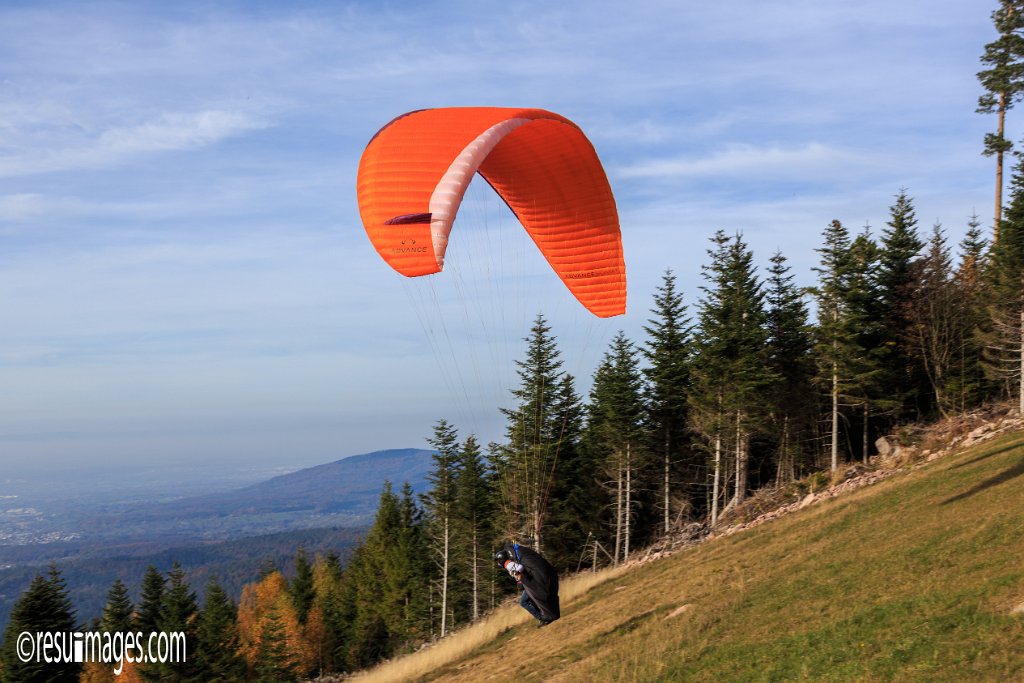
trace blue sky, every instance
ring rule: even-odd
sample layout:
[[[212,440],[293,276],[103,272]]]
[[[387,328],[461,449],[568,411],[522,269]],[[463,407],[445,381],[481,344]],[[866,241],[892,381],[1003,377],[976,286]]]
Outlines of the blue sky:
[[[441,416],[487,439],[499,436],[499,415],[529,320],[542,309],[563,341],[567,366],[586,385],[603,347],[619,328],[638,341],[660,273],[672,267],[692,307],[696,301],[707,239],[716,229],[743,232],[762,267],[777,248],[788,256],[801,284],[810,284],[820,232],[835,217],[854,229],[883,226],[893,197],[904,186],[914,199],[923,233],[940,220],[956,242],[974,210],[990,226],[993,162],[978,154],[992,118],[976,114],[978,55],[992,37],[989,3],[872,0],[850,3],[792,0],[784,2],[662,2],[72,3],[0,2],[0,466],[16,472],[50,472],[99,463],[312,464],[378,448],[419,446]],[[590,320],[521,240],[520,231],[485,187],[472,189],[452,235],[451,272],[429,284],[405,282],[376,256],[362,230],[353,193],[361,149],[380,126],[407,110],[460,104],[550,108],[581,125],[602,158],[619,205],[630,291],[627,316],[607,321]],[[473,257],[494,245],[508,255],[475,269]]]

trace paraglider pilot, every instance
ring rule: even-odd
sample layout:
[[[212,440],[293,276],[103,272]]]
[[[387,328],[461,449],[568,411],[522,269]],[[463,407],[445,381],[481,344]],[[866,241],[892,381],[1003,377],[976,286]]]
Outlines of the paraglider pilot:
[[[510,542],[494,554],[495,561],[512,576],[523,589],[519,604],[539,621],[541,626],[545,626],[560,618],[557,572],[551,564],[533,549]]]

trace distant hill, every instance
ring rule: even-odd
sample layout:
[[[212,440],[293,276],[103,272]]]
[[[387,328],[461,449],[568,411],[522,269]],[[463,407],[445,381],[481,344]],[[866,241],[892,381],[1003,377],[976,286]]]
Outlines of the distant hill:
[[[298,529],[365,525],[372,518],[385,480],[391,481],[396,490],[408,481],[416,493],[424,492],[431,461],[431,451],[420,449],[392,449],[347,457],[333,462],[296,471],[236,490],[183,498],[177,500],[120,508],[83,521],[79,530],[88,536],[123,539],[126,527],[144,538],[191,538],[220,539]]]

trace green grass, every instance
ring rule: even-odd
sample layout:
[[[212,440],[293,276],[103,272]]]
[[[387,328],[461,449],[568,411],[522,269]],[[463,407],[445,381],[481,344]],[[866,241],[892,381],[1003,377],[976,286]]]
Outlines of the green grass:
[[[1024,601],[1024,434],[1014,434],[938,461],[835,500],[814,506],[762,526],[697,547],[616,577],[563,606],[564,619],[543,630],[518,626],[509,637],[432,673],[430,680],[503,680],[502,671],[522,681],[1024,681],[1024,617],[1010,611]],[[691,606],[679,616],[667,618],[682,603]]]

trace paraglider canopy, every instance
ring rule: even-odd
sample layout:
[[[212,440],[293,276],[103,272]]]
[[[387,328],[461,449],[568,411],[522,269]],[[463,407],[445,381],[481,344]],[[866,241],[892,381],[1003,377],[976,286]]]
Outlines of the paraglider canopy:
[[[474,107],[419,110],[400,116],[381,129],[365,148],[358,171],[357,194],[361,218],[370,239],[380,256],[399,273],[411,277],[441,272],[452,226],[471,177],[478,172],[508,205],[563,283],[588,310],[602,318],[625,313],[626,288],[625,269],[617,211],[605,172],[591,143],[577,126],[562,116],[540,109]]]

